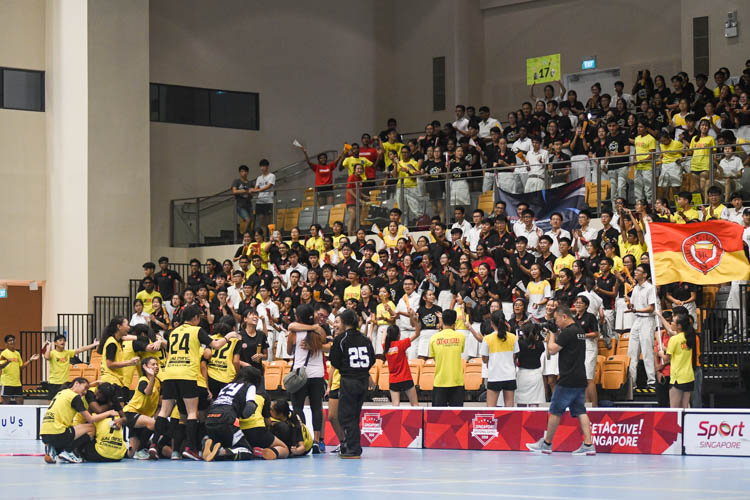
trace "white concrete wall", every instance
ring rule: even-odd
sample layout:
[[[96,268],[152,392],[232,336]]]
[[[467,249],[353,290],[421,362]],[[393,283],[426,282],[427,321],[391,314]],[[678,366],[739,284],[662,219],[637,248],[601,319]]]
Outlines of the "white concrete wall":
[[[4,244],[0,245],[0,279],[40,280],[45,278],[46,232],[45,208],[46,204],[46,113],[0,109],[0,200],[0,223]],[[0,66],[36,70],[45,70],[45,0],[3,0],[0,5]]]

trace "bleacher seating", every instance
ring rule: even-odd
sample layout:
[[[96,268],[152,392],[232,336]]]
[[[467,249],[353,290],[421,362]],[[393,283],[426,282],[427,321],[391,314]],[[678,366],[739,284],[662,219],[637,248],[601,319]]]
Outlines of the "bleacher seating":
[[[464,364],[464,388],[468,391],[478,391],[481,387],[483,381],[482,378],[482,362],[481,358],[473,358]]]
[[[379,390],[386,392],[389,390],[389,368],[387,362],[382,364],[380,368],[378,381],[377,382],[377,386]]]
[[[629,334],[626,333],[619,336],[615,353],[617,355],[623,355],[627,356],[628,352],[629,342]]]
[[[607,390],[619,390],[627,382],[628,376],[628,368],[630,363],[630,359],[627,355],[623,356],[619,355],[615,355],[606,359],[603,363],[601,378],[601,388]]]
[[[427,359],[421,369],[420,373],[418,389],[421,391],[432,391],[433,387],[435,371],[435,363],[434,359]]]

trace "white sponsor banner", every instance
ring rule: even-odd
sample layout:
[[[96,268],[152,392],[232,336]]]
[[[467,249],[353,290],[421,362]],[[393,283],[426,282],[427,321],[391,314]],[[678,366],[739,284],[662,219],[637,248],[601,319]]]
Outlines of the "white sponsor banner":
[[[0,408],[0,439],[28,439],[35,440],[37,435],[37,406],[30,406],[2,405]]]
[[[686,455],[711,455],[750,456],[750,412],[734,412],[730,410],[725,412],[709,411],[694,411],[686,410],[684,417],[683,439]]]

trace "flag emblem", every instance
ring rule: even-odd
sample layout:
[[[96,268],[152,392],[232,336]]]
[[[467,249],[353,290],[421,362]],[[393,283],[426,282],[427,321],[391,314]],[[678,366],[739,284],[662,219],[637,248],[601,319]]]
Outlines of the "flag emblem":
[[[682,244],[682,253],[687,263],[695,269],[704,275],[720,265],[724,250],[721,241],[717,236],[712,233],[703,231],[695,234],[685,239]]]

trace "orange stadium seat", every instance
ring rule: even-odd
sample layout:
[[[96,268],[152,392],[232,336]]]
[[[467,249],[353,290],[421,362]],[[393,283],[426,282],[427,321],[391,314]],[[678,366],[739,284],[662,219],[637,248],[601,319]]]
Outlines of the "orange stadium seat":
[[[605,357],[605,358],[615,354],[616,348],[616,343],[614,339],[612,339],[611,347],[607,348],[602,338],[598,338],[598,354]]]
[[[597,364],[595,370],[595,378],[594,380],[596,385],[599,385],[601,382],[602,373],[604,361],[608,358],[607,357],[602,355],[598,355],[597,358]]]
[[[616,349],[615,354],[619,356],[627,356],[628,352],[629,344],[629,334],[623,334],[619,336]]]
[[[379,377],[377,381],[377,386],[379,390],[384,391],[389,391],[389,368],[387,362],[380,366]]]
[[[464,386],[467,391],[476,391],[480,389],[482,382],[482,362],[481,358],[472,358],[464,366]]]
[[[420,373],[419,386],[418,388],[423,391],[432,391],[433,389],[435,370],[435,363],[434,359],[428,359],[423,366]]]
[[[601,385],[603,389],[610,390],[619,390],[627,381],[628,373],[628,369],[630,362],[630,358],[627,356],[614,355],[606,359],[603,364],[601,378]]]
[[[70,367],[69,374],[69,381],[73,381],[75,378],[82,377],[83,375],[83,368],[76,367],[78,366],[76,365]]]
[[[412,379],[416,387],[418,385],[421,372],[422,368],[425,364],[425,360],[421,359],[414,359],[409,361],[410,371],[411,371]]]
[[[265,391],[277,391],[282,383],[282,376],[283,368],[279,365],[275,365],[271,364],[265,368],[264,376],[265,382]]]
[[[92,382],[98,379],[99,375],[99,369],[97,368],[91,367],[87,367],[82,370],[82,376],[91,382]]]

